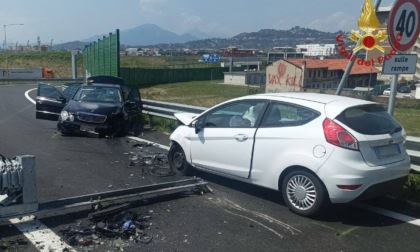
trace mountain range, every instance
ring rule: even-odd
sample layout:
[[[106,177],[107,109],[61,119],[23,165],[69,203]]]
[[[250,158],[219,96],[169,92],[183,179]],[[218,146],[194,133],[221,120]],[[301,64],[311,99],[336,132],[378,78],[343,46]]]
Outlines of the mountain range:
[[[212,38],[211,35],[196,31],[179,35],[173,32],[163,29],[156,25],[150,24],[144,24],[131,29],[120,31],[120,43],[123,48],[132,47],[154,47],[180,49],[184,48],[195,49],[218,49],[230,46],[235,46],[241,48],[251,48],[256,49],[271,48],[277,46],[294,46],[297,44],[317,43],[324,44],[336,43],[335,39],[338,34],[346,32],[340,31],[333,33],[314,30],[297,26],[287,30],[263,29],[257,32],[249,32],[241,33],[231,38]],[[73,49],[82,49],[87,45],[110,34],[100,34],[80,41],[76,41],[55,45],[54,48],[58,50],[62,49],[66,50]]]

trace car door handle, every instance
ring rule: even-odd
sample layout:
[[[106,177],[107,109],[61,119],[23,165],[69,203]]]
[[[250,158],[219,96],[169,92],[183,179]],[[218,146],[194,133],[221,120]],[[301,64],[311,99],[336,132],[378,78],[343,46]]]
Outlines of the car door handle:
[[[237,134],[236,136],[235,134],[235,139],[239,141],[244,141],[248,139],[248,136],[247,136],[243,134]]]

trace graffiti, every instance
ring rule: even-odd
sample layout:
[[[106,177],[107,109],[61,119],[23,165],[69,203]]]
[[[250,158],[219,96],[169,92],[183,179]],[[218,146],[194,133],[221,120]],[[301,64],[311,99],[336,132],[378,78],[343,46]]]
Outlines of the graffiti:
[[[284,85],[289,86],[302,87],[302,77],[300,76],[298,80],[297,76],[290,76],[288,73],[285,78],[281,78],[281,76],[268,74],[268,84],[271,85],[282,85],[282,79],[284,79]]]
[[[302,87],[302,79],[300,76],[299,81],[295,81],[297,80],[297,77],[295,76],[287,76],[286,81],[286,86]]]
[[[280,84],[280,80],[282,78],[278,75],[274,75],[268,74],[268,84],[273,85]]]
[[[278,67],[277,71],[278,69],[278,75],[279,77],[283,77],[287,69],[286,65],[283,63],[279,63]]]

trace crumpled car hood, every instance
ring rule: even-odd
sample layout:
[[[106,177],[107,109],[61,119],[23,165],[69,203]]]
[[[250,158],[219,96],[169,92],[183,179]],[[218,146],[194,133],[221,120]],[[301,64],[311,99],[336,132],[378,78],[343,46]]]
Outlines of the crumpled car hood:
[[[66,105],[65,110],[67,110],[73,112],[81,112],[99,114],[105,115],[109,115],[121,112],[122,106],[118,104],[114,103],[96,103],[84,102],[80,102],[73,100]]]
[[[185,125],[189,125],[196,119],[199,114],[191,113],[174,113],[174,116]]]

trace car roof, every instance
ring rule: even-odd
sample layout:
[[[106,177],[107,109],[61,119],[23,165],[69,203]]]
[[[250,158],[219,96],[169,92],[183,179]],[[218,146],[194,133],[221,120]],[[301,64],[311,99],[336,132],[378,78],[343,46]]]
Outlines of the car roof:
[[[276,100],[285,102],[289,102],[299,104],[313,108],[318,107],[318,108],[322,107],[328,117],[334,118],[343,111],[348,108],[358,106],[369,104],[377,104],[377,103],[360,99],[350,97],[328,94],[315,93],[299,92],[284,92],[282,93],[272,93],[258,94],[242,97],[242,99],[257,99]]]
[[[358,104],[373,103],[371,102],[360,99],[349,97],[337,95],[327,94],[316,93],[298,92],[284,92],[282,93],[272,93],[258,94],[246,96],[250,98],[265,99],[278,100],[276,99],[282,100],[286,99],[295,100],[303,100],[311,102],[326,104],[334,102],[343,102],[350,103],[356,105]]]

